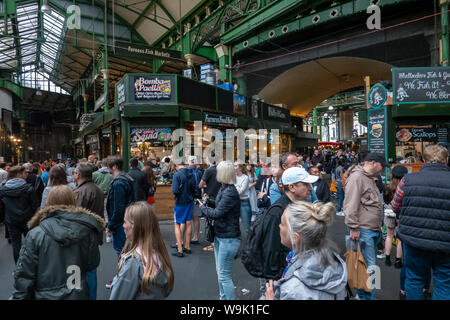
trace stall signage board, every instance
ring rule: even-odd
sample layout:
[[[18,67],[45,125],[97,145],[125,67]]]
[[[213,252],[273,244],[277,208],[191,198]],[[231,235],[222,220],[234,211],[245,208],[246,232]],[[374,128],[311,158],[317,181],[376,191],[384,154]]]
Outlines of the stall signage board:
[[[368,132],[369,130],[368,139],[368,146],[369,152],[378,153],[382,154],[386,157],[387,150],[386,135],[386,130],[387,126],[386,119],[385,108],[375,109],[368,109]]]
[[[115,41],[114,51],[115,55],[136,58],[152,59],[155,58],[163,60],[170,60],[179,62],[184,61],[180,51],[166,49],[149,46],[128,43],[128,42],[119,41]]]
[[[122,80],[118,82],[116,86],[116,105],[119,106],[123,105],[125,103],[126,99],[125,83],[124,80]]]
[[[446,103],[450,102],[450,67],[432,67],[428,68],[392,68],[393,80],[393,103],[396,104],[423,103]]]
[[[205,112],[204,115],[204,124],[207,125],[217,126],[230,127],[237,127],[238,125],[238,121],[237,117],[230,116],[228,115],[224,115],[209,113]]]
[[[417,128],[411,127],[413,128],[403,128],[397,131],[396,136],[397,141],[402,142],[430,142],[437,143],[442,142],[446,143],[448,136],[448,132],[447,128]]]
[[[143,142],[147,142],[151,144],[151,146],[163,146],[164,142],[171,141],[171,128],[132,128],[131,131],[130,142],[133,147],[137,146],[137,143]]]
[[[175,76],[157,75],[135,75],[129,76],[130,96],[130,103],[139,104],[150,104],[171,103],[175,103],[176,99]]]
[[[368,102],[371,108],[377,108],[381,107],[385,104],[387,97],[387,91],[386,89],[383,85],[379,84],[375,84],[370,90],[368,96]]]
[[[265,120],[272,120],[280,122],[289,122],[290,120],[290,111],[287,109],[282,108],[268,105],[267,104],[263,104],[263,115]]]

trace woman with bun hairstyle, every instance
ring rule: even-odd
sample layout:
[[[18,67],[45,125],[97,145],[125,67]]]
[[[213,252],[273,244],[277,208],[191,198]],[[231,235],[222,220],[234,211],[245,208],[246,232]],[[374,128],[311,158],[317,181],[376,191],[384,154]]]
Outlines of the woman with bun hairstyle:
[[[159,300],[167,297],[172,292],[174,281],[174,274],[170,259],[161,234],[157,218],[151,206],[145,201],[134,203],[127,207],[124,218],[124,230],[126,237],[126,242],[120,256],[118,271],[112,282],[110,300]]]
[[[300,201],[293,201],[286,209],[281,217],[280,232],[281,242],[292,250],[287,257],[288,264],[280,280],[276,281],[271,280],[267,283],[266,300],[342,300],[346,298],[347,270],[345,262],[327,246],[326,235],[327,228],[332,224],[335,208],[332,203],[311,203]]]

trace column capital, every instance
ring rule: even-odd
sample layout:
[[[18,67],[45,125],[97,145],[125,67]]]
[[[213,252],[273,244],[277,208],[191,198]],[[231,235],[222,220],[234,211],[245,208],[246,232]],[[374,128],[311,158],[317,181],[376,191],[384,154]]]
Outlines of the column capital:
[[[87,94],[82,94],[82,95],[84,102],[88,102],[89,95]]]

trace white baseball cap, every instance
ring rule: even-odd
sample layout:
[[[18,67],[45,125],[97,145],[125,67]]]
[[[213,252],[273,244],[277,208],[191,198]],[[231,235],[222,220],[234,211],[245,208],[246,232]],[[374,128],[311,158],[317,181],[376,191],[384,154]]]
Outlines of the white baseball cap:
[[[312,183],[316,182],[319,178],[318,176],[311,175],[302,167],[292,167],[285,170],[282,176],[282,181],[283,185],[295,184],[296,183],[301,182],[308,183]]]

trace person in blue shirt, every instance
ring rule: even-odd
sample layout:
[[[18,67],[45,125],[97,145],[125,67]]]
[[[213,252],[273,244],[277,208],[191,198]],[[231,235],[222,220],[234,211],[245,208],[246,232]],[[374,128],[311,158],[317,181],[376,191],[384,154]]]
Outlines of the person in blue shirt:
[[[277,176],[281,177],[284,171],[289,168],[294,167],[302,167],[302,166],[296,154],[291,152],[290,152],[283,155],[280,160],[280,167]],[[278,182],[271,185],[269,193],[270,197],[270,201],[271,205],[275,203],[281,197],[284,192],[283,184],[281,178],[280,178]],[[308,202],[312,202],[318,201],[317,195],[315,193],[313,189],[312,189],[309,197]]]

